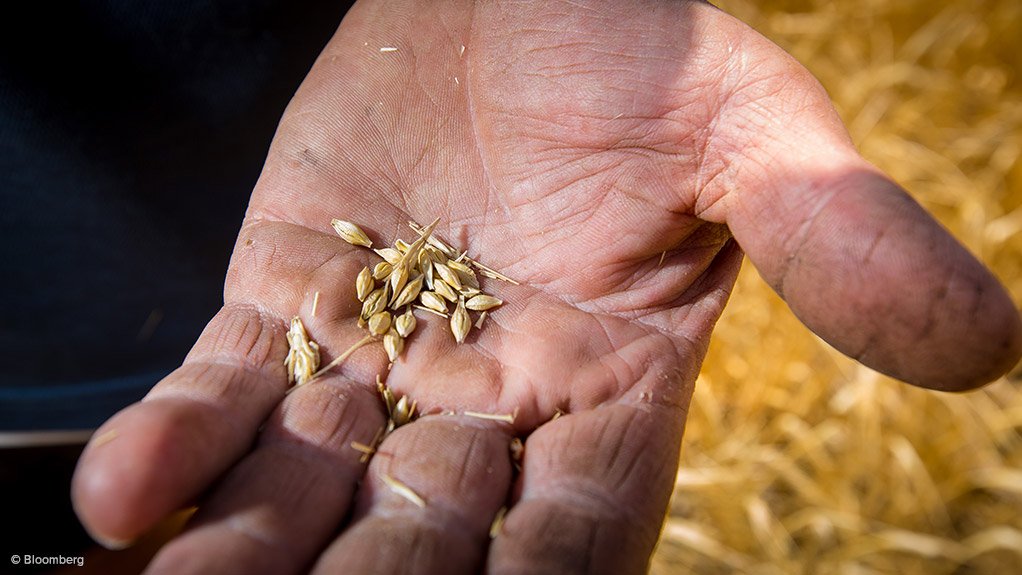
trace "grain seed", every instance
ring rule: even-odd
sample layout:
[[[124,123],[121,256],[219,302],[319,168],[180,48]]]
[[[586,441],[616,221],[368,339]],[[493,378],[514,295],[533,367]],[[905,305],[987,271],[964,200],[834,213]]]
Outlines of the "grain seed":
[[[467,286],[463,286],[463,288],[458,291],[459,295],[464,296],[467,300],[472,298],[482,293],[480,289]]]
[[[447,306],[445,301],[437,293],[430,291],[421,292],[419,299],[423,306],[436,312],[446,314],[447,312]]]
[[[480,285],[475,273],[470,267],[459,261],[448,261],[447,264],[449,268],[456,272],[461,282],[462,286],[479,289]]]
[[[404,339],[393,329],[389,330],[383,338],[384,347],[389,359],[392,363],[396,361],[403,350],[404,344]]]
[[[452,332],[456,340],[459,344],[464,342],[472,326],[471,321],[465,307],[464,298],[458,300],[459,301],[454,311],[451,315],[450,323]]]
[[[349,244],[371,248],[372,243],[363,230],[353,223],[337,219],[332,219],[331,224],[333,228],[339,236]]]
[[[438,278],[434,280],[434,291],[445,299],[451,302],[456,302],[458,299],[458,293],[444,280]]]
[[[436,274],[437,274],[455,290],[461,289],[462,285],[461,281],[456,272],[453,271],[448,265],[441,263],[435,263],[434,265]]]
[[[387,302],[387,297],[388,287],[385,283],[384,286],[373,291],[368,295],[363,303],[361,318],[367,320],[375,314],[385,309]]]
[[[426,288],[433,291],[435,283],[434,276],[434,269],[432,260],[428,258],[428,263],[424,269],[423,267],[423,275],[425,279]]]
[[[391,265],[396,265],[402,258],[402,254],[397,250],[393,248],[384,248],[382,249],[374,249],[373,251]]]
[[[419,275],[413,280],[405,285],[401,292],[394,300],[391,305],[392,309],[396,309],[409,304],[416,300],[421,290],[423,282],[423,276]]]
[[[359,273],[356,279],[356,293],[358,300],[364,302],[367,296],[373,291],[374,285],[372,274],[368,267],[364,267]]]
[[[502,300],[486,294],[479,294],[468,300],[465,304],[466,308],[476,311],[486,311],[501,305],[503,303]]]
[[[395,404],[390,416],[394,423],[395,427],[399,427],[408,423],[414,419],[417,404],[414,400],[410,401],[407,395],[400,398]]]
[[[392,295],[392,300],[396,299],[397,295],[401,293],[407,282],[409,276],[408,267],[402,264],[395,265],[394,269],[389,278],[390,292]]]
[[[386,261],[384,261],[376,264],[373,269],[372,274],[373,279],[378,280],[383,280],[391,274],[393,270],[393,265]]]
[[[287,337],[289,351],[284,361],[288,376],[288,381],[297,387],[303,385],[312,379],[320,364],[320,352],[318,344],[310,339],[301,318],[297,316],[292,319]]]
[[[391,314],[386,311],[380,311],[371,316],[368,321],[368,328],[370,333],[375,336],[381,336],[387,333],[391,326],[392,321]]]
[[[415,316],[409,308],[405,313],[397,317],[395,324],[395,329],[401,337],[406,338],[414,331],[417,323]]]

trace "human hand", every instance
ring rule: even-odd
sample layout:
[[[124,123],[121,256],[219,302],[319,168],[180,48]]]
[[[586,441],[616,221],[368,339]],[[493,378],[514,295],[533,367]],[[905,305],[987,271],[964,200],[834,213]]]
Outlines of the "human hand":
[[[79,514],[92,532],[105,539],[132,540],[174,509],[202,500],[191,528],[164,549],[151,566],[155,572],[242,571],[285,573],[309,568],[356,573],[424,572],[639,572],[647,565],[673,483],[686,408],[711,329],[733,283],[741,256],[728,231],[804,322],[839,349],[908,382],[944,389],[966,389],[995,377],[1015,363],[1021,347],[1017,312],[995,280],[900,190],[857,156],[817,82],[783,52],[726,15],[703,3],[609,3],[587,6],[555,2],[471,6],[445,2],[379,2],[356,5],[308,77],[281,124],[236,247],[225,292],[225,303],[181,368],[101,428],[83,457],[73,490]],[[332,216],[359,222],[378,239],[409,238],[404,221],[441,219],[440,235],[521,282],[520,288],[491,281],[489,290],[507,302],[459,347],[437,317],[425,316],[387,379],[392,388],[418,400],[422,412],[519,412],[513,426],[455,415],[427,415],[389,435],[367,468],[349,442],[367,443],[385,419],[372,383],[388,362],[379,346],[363,348],[328,376],[285,397],[286,321],[298,312],[329,360],[360,337],[352,280],[371,257],[337,239],[328,225]],[[406,483],[427,501],[421,510],[383,487],[383,474]],[[528,436],[522,474],[514,476],[506,449],[512,435]],[[489,522],[508,498],[514,503],[498,537],[488,541]],[[312,317],[312,293],[321,299]]]

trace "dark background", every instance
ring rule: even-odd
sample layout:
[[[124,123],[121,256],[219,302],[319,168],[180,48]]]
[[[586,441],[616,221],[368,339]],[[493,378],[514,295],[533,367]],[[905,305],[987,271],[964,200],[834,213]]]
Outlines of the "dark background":
[[[93,428],[120,408],[136,400],[180,362],[207,321],[222,304],[222,285],[231,249],[272,135],[286,104],[348,8],[349,2],[256,0],[134,2],[108,1],[6,4],[0,12],[0,300],[0,432]],[[4,527],[0,572],[11,568],[10,553],[81,555],[89,545],[69,507],[68,482],[80,447],[0,448],[0,488]]]

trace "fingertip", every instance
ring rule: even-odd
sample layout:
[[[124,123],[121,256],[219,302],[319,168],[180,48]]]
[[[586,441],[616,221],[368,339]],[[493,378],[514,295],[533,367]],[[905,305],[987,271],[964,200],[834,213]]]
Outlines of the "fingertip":
[[[197,409],[188,409],[172,400],[159,400],[131,406],[117,414],[101,428],[87,446],[80,459],[71,483],[71,496],[73,507],[86,531],[100,544],[111,549],[123,548],[148,531],[162,519],[188,502],[205,484],[205,479],[192,474],[197,465],[194,434],[208,428],[208,415]]]
[[[137,536],[125,520],[125,515],[116,501],[121,486],[117,475],[107,466],[97,464],[96,451],[106,449],[118,431],[108,424],[102,428],[93,436],[79,460],[71,482],[71,500],[73,508],[87,534],[96,542],[109,550],[119,550],[130,546]]]
[[[812,174],[790,175],[783,188],[761,196],[751,195],[732,216],[733,232],[763,276],[780,293],[800,320],[835,348],[878,371],[914,385],[944,391],[966,391],[995,380],[1013,367],[1022,355],[1022,321],[1009,295],[994,275],[896,183],[859,159]]]
[[[881,330],[895,330],[904,325],[915,325],[918,337],[903,341],[886,340],[883,335],[872,338],[880,343],[875,352],[858,358],[883,372],[913,385],[941,391],[964,392],[978,388],[1001,377],[1016,365],[1022,355],[1022,320],[1009,294],[995,276],[970,252],[934,221],[935,244],[944,243],[943,249],[927,254],[920,249],[924,242],[903,245],[909,257],[916,257],[932,270],[930,285],[915,289],[910,285],[900,297],[900,309],[889,313],[877,324]],[[891,277],[898,277],[899,268],[881,259],[879,263],[893,267]],[[884,296],[873,294],[875,300],[883,301]]]
[[[994,289],[987,305],[988,310],[978,319],[976,332],[967,344],[963,345],[964,351],[949,350],[948,355],[947,369],[929,379],[911,383],[945,391],[961,392],[973,390],[992,382],[1005,375],[1018,365],[1022,355],[1022,319],[1006,291],[991,277],[990,287]]]

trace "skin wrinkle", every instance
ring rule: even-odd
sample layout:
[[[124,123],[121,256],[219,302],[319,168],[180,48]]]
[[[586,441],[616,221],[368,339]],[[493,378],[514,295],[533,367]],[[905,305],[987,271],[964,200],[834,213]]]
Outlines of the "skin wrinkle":
[[[724,246],[723,242],[704,246],[697,244],[686,247],[684,253],[676,253],[665,259],[662,265],[648,257],[642,259],[647,263],[633,272],[628,278],[629,282],[610,286],[611,295],[600,295],[597,299],[577,303],[575,307],[591,313],[599,313],[632,320],[655,313],[687,304],[698,299],[703,295],[699,293],[691,294],[694,282],[711,267]],[[648,299],[641,297],[642,284],[650,284],[658,277],[671,273],[679,262],[685,262],[683,278],[667,286],[664,295],[657,297],[657,302],[639,303]],[[696,262],[690,264],[690,258],[704,250],[712,250],[712,257],[695,257]],[[682,241],[688,242],[699,230],[694,231]],[[613,301],[625,299],[622,305],[613,306]]]
[[[248,372],[258,374],[268,378],[283,374],[283,367],[276,366],[270,359],[275,353],[281,355],[286,354],[283,321],[270,313],[247,304],[227,303],[205,329],[217,328],[214,338],[208,348],[201,344],[207,336],[205,331],[200,337],[200,343],[195,346],[186,357],[183,365],[198,362],[237,366]],[[228,339],[236,322],[243,322],[242,332],[234,339]],[[240,355],[237,348],[244,343],[248,345]],[[267,333],[271,341],[260,344]],[[218,321],[229,322],[222,326],[217,325]],[[255,353],[257,346],[262,349],[259,353]]]
[[[258,386],[244,384],[250,377],[233,377],[225,379],[204,378],[205,370],[193,378],[170,375],[176,378],[165,380],[142,400],[147,403],[164,400],[186,400],[202,406],[219,414],[220,420],[226,422],[232,429],[236,436],[243,437],[252,434],[251,430],[246,429],[237,418],[235,413],[229,409],[230,403],[221,400],[232,397],[239,397],[243,395],[236,391],[226,392],[225,389],[244,387],[251,387],[254,392]],[[209,394],[210,384],[197,388],[190,388],[183,382],[177,386],[167,386],[168,383],[177,383],[177,378],[193,382],[203,380],[208,381],[229,382],[225,385],[219,385],[215,394]],[[271,378],[257,372],[244,372],[253,376],[264,384],[268,382],[279,383],[279,378]],[[204,364],[205,369],[214,368],[228,368],[223,364]],[[261,421],[273,406],[272,403],[264,412]],[[273,396],[283,396],[283,388],[280,393]]]
[[[261,433],[255,453],[269,453],[278,452],[290,458],[301,460],[307,464],[313,463],[331,468],[331,475],[349,479],[353,483],[360,479],[365,465],[358,462],[362,454],[350,448],[350,442],[366,438],[355,436],[358,421],[354,419],[345,421],[340,416],[333,418],[332,430],[323,437],[323,433],[312,430],[309,426],[298,427],[292,422],[285,420],[272,422],[272,428]],[[375,414],[379,426],[383,425],[384,416],[381,409],[368,415]],[[352,385],[356,390],[358,385]]]
[[[952,266],[948,274],[942,275],[934,296],[930,298],[930,302],[924,317],[924,323],[918,330],[916,334],[916,339],[924,341],[930,337],[937,322],[937,317],[938,311],[944,306],[951,291],[951,286],[958,280],[959,272],[959,266]]]
[[[782,260],[780,269],[775,271],[771,275],[777,279],[769,282],[781,298],[788,302],[786,287],[792,273],[797,270],[800,265],[802,252],[806,247],[813,230],[821,215],[840,191],[833,188],[829,193],[822,195],[808,216],[794,233],[790,234],[786,241],[781,241],[786,257]],[[793,240],[795,244],[793,249],[786,248]]]
[[[425,463],[413,456],[409,457],[406,452],[417,454],[426,453],[418,446],[423,434],[416,435],[411,445],[400,443],[395,451],[387,450],[388,442],[384,442],[378,455],[385,459],[385,469],[377,471],[375,465],[371,469],[372,475],[386,474],[407,484],[427,500],[427,508],[423,509],[407,503],[399,496],[380,484],[373,497],[399,503],[396,505],[380,505],[373,502],[362,502],[363,505],[371,505],[368,516],[392,519],[404,517],[419,525],[442,532],[456,529],[461,535],[471,539],[481,537],[483,528],[490,524],[482,525],[478,517],[473,517],[473,511],[460,508],[455,500],[460,493],[469,493],[463,484],[467,477],[477,482],[486,474],[484,465],[471,458],[477,447],[492,441],[494,445],[506,445],[511,439],[498,427],[462,426],[458,423],[464,416],[455,421],[440,418],[445,416],[435,416],[422,420],[426,424],[443,426],[448,430],[457,427],[469,427],[474,435],[468,445],[457,443],[437,457],[436,464],[447,464],[451,461],[467,463],[461,467],[453,485],[448,484],[449,477],[443,476],[443,485],[417,485],[401,478]],[[402,464],[410,466],[410,470],[401,471]],[[506,452],[501,447],[500,456]],[[439,496],[431,496],[439,490]],[[472,472],[475,477],[465,475]]]
[[[472,429],[472,438],[470,442],[464,458],[460,461],[461,465],[458,465],[458,476],[455,482],[456,486],[458,492],[462,492],[466,489],[472,487],[466,484],[466,480],[467,466],[473,461],[477,461],[473,457],[475,454],[476,448],[479,442],[479,437],[480,431],[477,429]]]
[[[367,389],[367,386],[346,381],[340,386],[333,377],[328,381],[317,382],[295,394],[283,405],[280,424],[284,427],[282,433],[293,436],[298,443],[310,442],[320,446],[333,445],[341,449],[347,447],[355,430],[353,418],[349,411],[356,408],[349,399],[336,393],[339,389]],[[383,414],[381,408],[379,415],[382,420]]]
[[[871,263],[874,253],[889,230],[892,224],[889,222],[882,226],[872,239],[868,248],[862,258],[861,263],[862,267],[868,267]]]
[[[496,183],[492,176],[487,155],[484,151],[478,117],[476,100],[474,96],[475,77],[474,70],[474,53],[467,47],[473,45],[472,41],[475,37],[476,5],[473,1],[468,22],[466,52],[463,56],[465,63],[465,91],[466,109],[469,125],[473,138],[473,144],[471,148],[474,152],[482,171],[483,184],[487,189],[492,190],[496,189]],[[507,215],[510,211],[506,204],[502,203],[503,213]],[[497,194],[487,194],[488,198]]]
[[[653,531],[644,518],[634,512],[628,507],[618,506],[616,497],[607,491],[601,484],[578,477],[563,477],[557,480],[548,479],[541,490],[534,486],[531,490],[527,488],[518,504],[529,503],[541,503],[555,507],[588,512],[587,520],[594,522],[604,521],[610,524],[620,525],[624,524],[624,529],[639,533],[646,537]],[[659,524],[655,531],[659,532]]]

